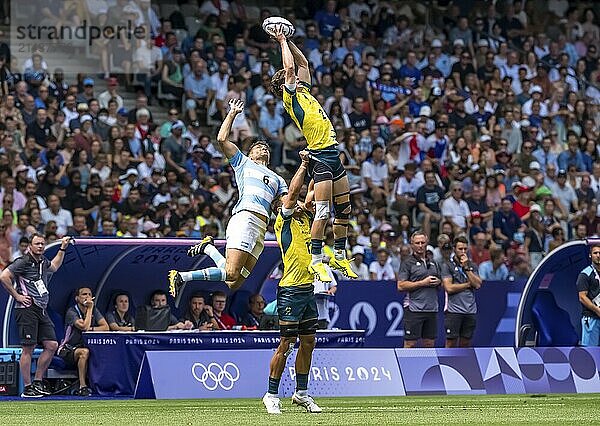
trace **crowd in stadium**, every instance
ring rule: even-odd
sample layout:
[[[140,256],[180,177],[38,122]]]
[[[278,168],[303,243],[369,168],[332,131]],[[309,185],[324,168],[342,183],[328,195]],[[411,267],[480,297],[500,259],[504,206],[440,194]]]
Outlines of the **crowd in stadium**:
[[[569,239],[599,235],[600,151],[596,143],[600,127],[600,33],[596,11],[584,3],[559,0],[398,2],[329,0],[322,2],[298,2],[300,7],[278,11],[297,27],[293,40],[305,52],[313,72],[311,89],[334,124],[338,137],[340,155],[351,181],[353,210],[348,248],[360,279],[396,279],[403,258],[410,254],[409,235],[418,228],[429,234],[431,257],[440,260],[451,253],[453,238],[464,233],[469,239],[469,254],[485,280],[527,276],[545,254]],[[25,65],[12,62],[7,44],[0,45],[0,84],[4,95],[0,107],[0,178],[1,188],[0,261],[3,267],[22,254],[28,236],[38,230],[51,241],[64,235],[136,237],[221,237],[238,193],[231,169],[212,142],[230,99],[245,99],[245,113],[234,121],[232,138],[244,149],[254,137],[265,138],[271,147],[273,169],[289,178],[298,165],[304,138],[269,91],[271,76],[282,66],[279,48],[259,24],[273,12],[265,7],[254,17],[243,1],[203,1],[196,10],[197,31],[182,31],[187,21],[178,9],[166,17],[146,0],[83,0],[77,3],[95,20],[106,14],[135,20],[149,28],[153,45],[123,46],[116,61],[129,73],[112,74],[107,62],[101,75],[80,75],[71,82],[47,54],[35,53]],[[169,105],[166,121],[152,120],[158,103]],[[122,94],[127,90],[138,91],[135,105],[124,106]],[[93,89],[99,77],[105,78],[109,89],[99,94]],[[325,251],[332,252],[333,236],[328,230]]]

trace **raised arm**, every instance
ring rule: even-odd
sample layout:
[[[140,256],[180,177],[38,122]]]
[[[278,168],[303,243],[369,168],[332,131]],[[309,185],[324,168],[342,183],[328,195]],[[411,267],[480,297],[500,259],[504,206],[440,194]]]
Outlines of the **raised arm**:
[[[308,152],[306,151],[301,151],[300,155],[302,162],[292,179],[289,186],[287,195],[283,199],[283,207],[288,210],[292,209],[296,206],[299,194],[303,185],[309,161]]]
[[[230,109],[225,118],[221,126],[217,135],[217,144],[220,151],[229,159],[233,157],[237,153],[239,149],[233,142],[229,141],[229,137],[234,119],[238,114],[243,112],[244,102],[239,99],[231,99],[229,102]]]
[[[292,41],[288,40],[287,44],[289,47],[296,65],[298,66],[298,78],[302,81],[311,84],[311,76],[308,61],[302,52]]]
[[[286,38],[279,27],[276,34],[276,39],[280,44],[282,52],[282,57],[283,67],[286,71],[285,76],[285,84],[292,85],[296,83],[295,66],[294,61],[294,57],[289,46]]]

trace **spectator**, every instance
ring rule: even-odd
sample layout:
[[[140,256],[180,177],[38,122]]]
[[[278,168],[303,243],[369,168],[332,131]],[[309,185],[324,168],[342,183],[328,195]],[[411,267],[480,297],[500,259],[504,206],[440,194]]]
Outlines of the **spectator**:
[[[130,300],[128,294],[120,292],[113,297],[113,310],[107,312],[105,317],[111,331],[135,331],[135,321],[130,312]]]
[[[250,296],[248,304],[249,309],[242,319],[241,324],[250,327],[254,327],[257,329],[259,328],[262,317],[264,314],[265,301],[261,294],[254,294]]]
[[[158,330],[163,331],[168,330],[185,329],[189,330],[193,325],[190,321],[183,322],[179,321],[171,312],[170,308],[167,301],[167,295],[165,291],[158,289],[151,294],[150,301],[150,306],[145,306],[146,311],[156,310],[154,311],[162,311],[162,314],[153,316],[153,317],[149,322],[146,316],[146,323],[138,323],[138,316],[135,321],[137,329],[143,328],[149,330]]]
[[[370,279],[369,269],[365,263],[363,262],[365,253],[365,249],[360,245],[355,245],[352,249],[352,254],[353,260],[351,265],[354,271],[358,276],[358,280],[365,281]]]
[[[393,270],[389,261],[389,253],[384,247],[380,247],[377,251],[377,260],[372,262],[369,266],[370,279],[379,281],[384,280],[391,280],[396,278],[396,275]]]
[[[441,211],[444,219],[451,223],[455,233],[466,230],[467,226],[467,219],[470,215],[468,204],[462,199],[463,194],[463,190],[460,182],[453,182],[450,186],[451,194],[443,202]]]
[[[377,145],[374,146],[369,159],[363,163],[361,174],[363,177],[363,184],[367,191],[367,194],[375,203],[386,199],[389,195],[388,168],[384,161],[384,154],[385,154],[383,146]]]
[[[216,320],[213,313],[213,308],[211,305],[205,304],[205,300],[203,295],[199,293],[195,293],[189,298],[188,306],[181,321],[182,323],[186,324],[191,323],[191,329],[195,329],[203,331],[216,329],[220,328]]]
[[[79,287],[75,293],[75,300],[76,304],[68,309],[65,315],[65,338],[62,342],[58,350],[58,354],[65,362],[68,366],[77,367],[79,383],[80,386],[77,395],[85,397],[91,396],[92,392],[87,385],[87,374],[89,355],[89,349],[84,347],[82,336],[82,332],[95,331],[109,331],[109,325],[98,309],[94,305],[94,299],[90,287]]]
[[[115,100],[117,103],[117,110],[123,108],[124,104],[123,98],[117,93],[118,87],[118,81],[116,77],[112,77],[108,79],[107,86],[107,90],[101,93],[98,97],[99,104],[100,108],[108,108],[108,102],[111,100]],[[75,99],[73,99],[73,107],[75,102]],[[67,99],[67,105],[69,105],[68,98]],[[67,118],[69,118],[69,114],[67,114]]]
[[[505,245],[514,239],[517,232],[524,230],[524,225],[517,213],[513,210],[510,198],[506,197],[502,200],[501,209],[494,214],[493,223],[494,239],[497,244]]]
[[[416,200],[419,210],[417,220],[422,223],[423,230],[427,235],[431,235],[432,224],[435,229],[439,229],[442,220],[441,207],[440,208],[441,202],[444,196],[444,192],[442,188],[438,186],[436,179],[435,171],[431,170],[424,173],[425,182],[417,191],[416,196]]]
[[[226,305],[227,301],[227,296],[224,292],[220,291],[216,291],[212,293],[212,307],[215,321],[216,321],[219,330],[232,329],[232,327],[236,325],[236,322],[234,318],[225,312]]]
[[[42,211],[42,222],[46,225],[49,221],[53,221],[57,226],[56,234],[60,237],[66,235],[70,227],[74,226],[71,212],[61,207],[60,198],[56,195],[50,195],[48,198],[48,207]]]
[[[479,266],[479,274],[481,279],[489,281],[503,281],[508,279],[509,275],[508,269],[505,263],[506,259],[504,252],[501,247],[496,247],[490,250],[490,260],[482,262]]]

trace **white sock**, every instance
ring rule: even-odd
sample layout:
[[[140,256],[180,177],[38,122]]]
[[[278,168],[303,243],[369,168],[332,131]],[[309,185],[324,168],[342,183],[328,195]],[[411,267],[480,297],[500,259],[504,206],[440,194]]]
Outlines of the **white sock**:
[[[319,254],[311,254],[312,260],[312,265],[314,265],[318,263],[322,263],[323,261],[323,254],[321,253]]]
[[[179,272],[180,276],[182,277],[183,281],[187,282],[192,280],[192,272],[190,271],[186,272]]]
[[[218,250],[215,246],[211,244],[207,244],[204,249],[204,253],[208,255],[214,262],[218,267],[221,267],[220,263],[226,264],[225,263],[225,258]]]
[[[296,394],[298,394],[300,396],[306,396],[308,395],[308,391],[306,390],[296,390]]]

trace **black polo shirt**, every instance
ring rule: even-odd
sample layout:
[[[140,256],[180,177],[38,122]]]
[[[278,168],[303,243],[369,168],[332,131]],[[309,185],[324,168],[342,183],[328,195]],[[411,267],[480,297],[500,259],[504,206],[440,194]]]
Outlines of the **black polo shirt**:
[[[35,283],[40,279],[43,283],[47,290],[48,288],[49,277],[51,273],[49,270],[51,263],[46,257],[42,255],[39,262],[34,259],[30,254],[25,254],[14,261],[8,268],[15,277],[16,289],[19,294],[30,296],[38,307],[45,309],[48,303],[49,297],[49,293],[40,294],[38,287]],[[24,308],[25,306],[17,302],[15,308]]]
[[[577,292],[585,291],[587,292],[587,296],[591,302],[593,299],[600,295],[600,286],[599,277],[594,268],[595,267],[590,265],[582,270],[579,275],[576,282]],[[582,305],[582,315],[586,317],[598,318],[595,312],[591,311]]]
[[[452,294],[448,294],[448,307],[447,311],[451,313],[468,314],[473,314],[477,313],[477,307],[473,288],[469,288],[460,292]],[[442,266],[442,278],[452,278],[452,284],[463,284],[469,282],[469,281],[466,271],[452,260],[445,262]],[[468,265],[469,268],[473,268],[473,273],[478,274],[477,265],[470,261],[469,260]]]
[[[402,262],[399,273],[398,281],[409,281],[414,282],[419,281],[431,275],[437,276],[441,281],[441,271],[439,265],[434,261],[427,261],[412,255]],[[438,287],[421,287],[415,290],[408,292],[407,297],[409,310],[413,312],[438,312]]]

